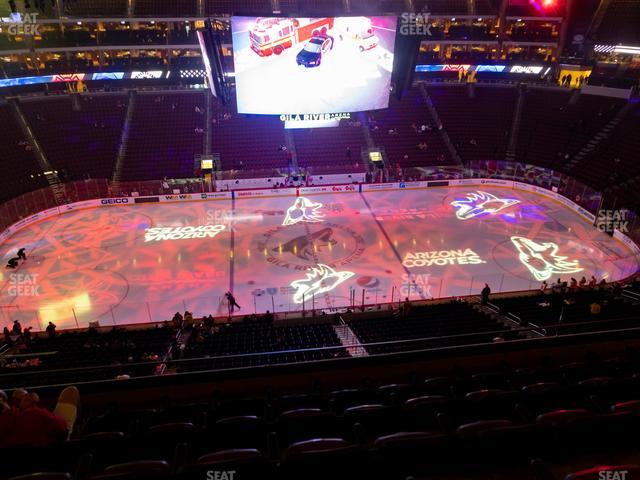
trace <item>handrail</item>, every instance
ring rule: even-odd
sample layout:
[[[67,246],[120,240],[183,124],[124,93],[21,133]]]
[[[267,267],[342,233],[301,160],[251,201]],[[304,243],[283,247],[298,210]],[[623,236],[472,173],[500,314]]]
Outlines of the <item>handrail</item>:
[[[547,336],[547,330],[544,328],[532,322],[528,323],[534,328],[530,328],[532,332],[537,334],[542,337]]]
[[[72,382],[29,386],[27,388],[47,389],[52,388],[61,388],[69,386],[73,386],[105,384],[112,384],[116,380],[112,378],[87,381],[77,380]],[[640,327],[629,328],[616,330],[574,333],[567,335],[561,338],[576,338],[597,336],[606,333],[640,332]],[[214,372],[229,372],[253,368],[250,366],[243,366],[204,370],[191,370],[178,375],[197,374]],[[457,350],[496,344],[481,343],[483,344],[470,344],[433,348],[428,351]],[[539,337],[527,339],[520,339],[508,341],[511,344],[517,344],[552,341],[560,337]],[[280,366],[290,365],[294,363],[319,363],[350,360],[350,358],[340,357],[342,358],[330,358],[318,360],[311,360],[307,362],[284,362],[277,364]],[[382,353],[376,354],[375,357],[389,357],[389,356],[421,353],[426,350],[407,350],[402,352]],[[157,375],[142,375],[134,378],[138,380],[157,378]]]
[[[66,373],[118,368],[123,369],[141,366],[146,366],[150,367],[164,363],[171,364],[182,364],[225,359],[251,358],[265,356],[271,356],[309,352],[343,350],[349,347],[344,345],[306,348],[225,355],[221,355],[154,361],[89,366],[60,369],[36,370],[27,370],[17,369],[12,372],[0,373],[0,380],[17,374],[24,375],[38,375],[52,373]],[[363,343],[359,345],[365,348],[371,347],[415,344],[420,342],[492,335],[503,335],[507,333],[520,333],[539,330],[545,331],[544,335],[539,334],[539,337],[549,337],[546,333],[547,329],[560,329],[573,327],[612,323],[636,319],[638,317],[632,316],[613,319],[583,322],[577,322],[543,327],[532,323],[530,327],[519,328],[507,330],[495,330],[442,336]],[[607,329],[581,333],[608,333],[622,331],[640,331],[640,327],[618,329]],[[414,351],[428,351],[467,346],[471,344],[460,344],[441,347],[422,348]],[[487,345],[495,343],[492,341],[472,344],[470,345]],[[512,340],[505,340],[508,342],[528,340],[533,339],[521,338]],[[572,333],[561,336],[568,337],[581,334],[579,333]]]
[[[518,325],[522,325],[522,319],[517,315],[512,312],[507,312],[506,317],[510,320],[518,324]]]

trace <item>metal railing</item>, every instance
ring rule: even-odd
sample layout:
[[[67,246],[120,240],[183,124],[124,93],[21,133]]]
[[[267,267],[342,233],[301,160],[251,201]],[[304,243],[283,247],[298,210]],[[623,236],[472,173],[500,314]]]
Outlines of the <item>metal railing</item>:
[[[540,326],[531,323],[526,327],[449,335],[353,344],[344,344],[324,347],[304,348],[225,355],[213,355],[188,358],[168,358],[158,361],[122,363],[54,369],[21,368],[0,370],[0,387],[6,388],[16,386],[16,379],[20,378],[20,386],[28,387],[63,386],[69,384],[108,382],[115,380],[118,375],[126,374],[130,378],[145,378],[164,374],[158,367],[163,365],[175,375],[220,371],[230,371],[268,365],[283,365],[322,362],[356,357],[345,353],[351,348],[363,348],[371,355],[376,356],[458,350],[468,348],[497,345],[494,337],[503,337],[499,343],[530,344],[560,337],[571,338],[580,338],[613,333],[640,334],[640,327],[629,327],[623,323],[633,321],[637,317],[624,317],[612,319]],[[26,355],[32,357],[54,356],[57,352],[39,352]],[[526,333],[536,333],[535,337],[527,338]],[[79,380],[79,378],[90,378],[90,380]],[[507,333],[511,338],[504,338]]]

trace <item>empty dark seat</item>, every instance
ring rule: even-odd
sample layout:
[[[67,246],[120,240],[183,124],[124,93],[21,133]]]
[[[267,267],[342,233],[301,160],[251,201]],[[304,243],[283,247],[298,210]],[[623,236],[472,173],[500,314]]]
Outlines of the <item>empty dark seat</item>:
[[[373,470],[379,474],[378,478],[404,478],[409,475],[424,474],[446,470],[447,466],[458,457],[457,439],[453,436],[440,433],[423,431],[424,432],[398,432],[380,437],[374,441],[373,448],[369,456],[369,461]]]
[[[477,436],[488,431],[497,429],[498,428],[504,428],[513,426],[511,420],[502,419],[497,420],[484,420],[462,425],[456,429],[456,434],[463,438],[468,438]]]
[[[246,449],[252,448],[264,452],[267,450],[267,425],[264,419],[256,416],[246,415],[223,418],[218,420],[211,426],[204,432],[205,437],[197,447],[198,451],[202,451],[205,447],[212,451],[217,450]]]
[[[186,465],[180,469],[176,477],[183,480],[202,480],[206,478],[208,472],[213,470],[226,472],[231,471],[235,471],[238,478],[256,478],[268,480],[274,477],[274,466],[265,455],[256,449],[230,449],[206,454],[198,458],[196,463]]]
[[[345,433],[340,420],[334,415],[319,409],[297,409],[282,413],[277,420],[275,426],[277,433],[280,447],[284,447],[305,440],[339,435],[341,436]]]
[[[612,479],[617,477],[613,475],[613,472],[627,472],[624,477],[632,479],[640,476],[640,465],[610,465],[608,466],[598,466],[572,473],[566,476],[564,480],[599,480],[612,478]],[[608,475],[604,474],[604,472],[612,472]]]
[[[379,395],[385,402],[389,403],[396,402],[400,402],[405,400],[415,392],[414,388],[407,384],[389,384],[378,387],[377,391]]]
[[[407,430],[402,413],[401,409],[378,404],[370,404],[366,405],[361,405],[348,408],[344,411],[344,420],[352,425],[359,424],[363,429],[368,438],[372,440],[382,435],[400,430]]]
[[[376,403],[376,397],[375,393],[368,390],[360,389],[344,389],[331,392],[329,395],[329,399],[333,410],[337,413],[341,413],[348,407],[369,403]]]
[[[187,433],[195,431],[195,427],[193,423],[187,422],[176,422],[172,423],[169,423],[151,426],[148,431],[151,433],[162,434],[176,434]]]
[[[621,402],[614,404],[611,409],[614,412],[640,413],[640,400],[630,400],[632,401]]]
[[[542,414],[537,417],[536,422],[541,424],[560,425],[573,421],[586,418],[593,415],[591,412],[585,409],[562,409]]]
[[[331,478],[345,479],[366,478],[367,470],[362,451],[359,447],[341,438],[316,438],[293,444],[286,449],[282,456],[281,469],[282,477],[288,480],[298,479],[302,478],[316,480]]]
[[[10,478],[9,480],[72,480],[72,475],[68,473],[64,472],[40,472],[31,474],[18,476]]]
[[[169,478],[170,474],[170,469],[169,464],[165,461],[134,461],[126,463],[113,465],[108,467],[100,474],[92,476],[91,479],[100,480],[125,480],[148,479],[160,479]]]

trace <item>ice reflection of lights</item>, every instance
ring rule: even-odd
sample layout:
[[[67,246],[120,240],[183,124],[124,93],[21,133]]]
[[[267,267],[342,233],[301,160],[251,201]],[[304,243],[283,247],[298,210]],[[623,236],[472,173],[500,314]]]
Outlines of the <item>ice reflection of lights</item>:
[[[54,323],[73,318],[74,314],[77,316],[91,311],[91,302],[89,294],[85,292],[69,298],[56,302],[41,305],[39,308],[39,315],[43,323],[53,322]]]
[[[322,207],[321,203],[314,202],[304,197],[298,197],[293,204],[287,211],[286,216],[283,222],[283,226],[293,225],[301,222],[316,223],[323,221],[324,215],[318,211]]]
[[[312,268],[307,274],[305,279],[297,280],[289,284],[296,290],[293,296],[294,303],[299,304],[303,302],[303,298],[309,301],[312,297],[332,290],[345,281],[352,277],[356,273],[347,271],[339,272],[328,266],[323,264],[318,264],[317,267]]]
[[[478,191],[467,194],[465,199],[453,201],[451,205],[457,209],[456,216],[459,220],[467,220],[482,215],[492,215],[520,202],[519,200],[506,198],[504,199],[499,198],[492,194],[486,192]]]
[[[519,252],[519,260],[532,273],[536,280],[541,281],[549,279],[552,274],[567,274],[580,272],[584,269],[579,266],[578,260],[567,261],[567,257],[558,255],[559,246],[552,242],[539,243],[524,237],[512,236],[511,241]]]

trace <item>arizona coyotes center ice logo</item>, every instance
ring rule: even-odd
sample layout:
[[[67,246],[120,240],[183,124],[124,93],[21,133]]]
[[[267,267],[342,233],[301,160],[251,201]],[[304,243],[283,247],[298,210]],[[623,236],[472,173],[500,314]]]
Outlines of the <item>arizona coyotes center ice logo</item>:
[[[488,214],[492,215],[520,202],[519,200],[506,198],[504,199],[499,198],[492,194],[478,190],[477,192],[469,193],[465,199],[451,202],[452,206],[458,209],[455,216],[460,220],[467,220],[483,214]]]
[[[557,244],[551,242],[547,242],[540,244],[524,237],[514,236],[510,239],[519,252],[519,259],[539,282],[550,278],[552,274],[567,274],[579,272],[583,270],[579,265],[578,261],[567,261],[565,256],[558,255],[559,248]]]
[[[314,202],[304,197],[298,197],[292,206],[287,211],[286,216],[283,222],[283,226],[293,225],[301,222],[316,223],[323,221],[324,215],[319,212],[319,210],[323,204]]]
[[[312,268],[307,274],[305,279],[293,281],[290,285],[296,290],[293,296],[294,303],[298,304],[303,302],[303,298],[307,299],[332,290],[345,281],[353,276],[356,273],[347,271],[338,272],[334,269],[324,264],[318,264],[317,267]]]

